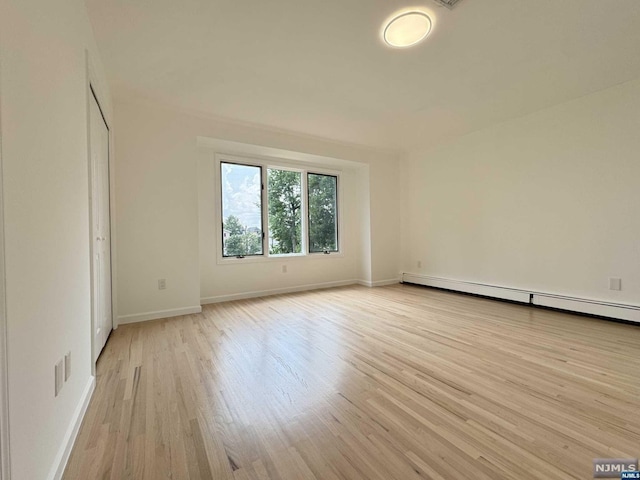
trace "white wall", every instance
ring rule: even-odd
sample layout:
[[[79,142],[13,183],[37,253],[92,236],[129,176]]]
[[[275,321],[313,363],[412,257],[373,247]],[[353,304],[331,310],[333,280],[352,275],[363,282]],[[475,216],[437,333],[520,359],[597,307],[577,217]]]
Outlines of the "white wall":
[[[359,260],[358,263],[358,278],[366,285],[371,284],[371,200],[370,188],[371,180],[369,170],[369,166],[365,164],[356,175],[358,198],[359,198],[357,215],[359,220],[358,239]]]
[[[636,80],[464,136],[451,144],[437,149],[411,152],[403,173],[403,203],[406,207],[403,219],[403,270],[407,272],[593,299],[640,305],[640,142],[640,81]],[[608,277],[622,277],[623,291],[608,290]],[[422,269],[416,268],[419,260],[424,264]]]
[[[179,311],[199,306],[201,298],[209,299],[298,286],[360,279],[368,276],[373,264],[373,281],[398,278],[397,249],[389,249],[387,229],[399,236],[398,197],[398,154],[357,147],[245,125],[233,124],[142,102],[118,102],[115,107],[116,123],[116,167],[117,249],[118,316],[125,321],[140,319],[143,314],[161,311]],[[215,209],[219,207],[213,191],[213,149],[198,146],[197,137],[213,138],[344,160],[344,193],[345,256],[341,257],[289,260],[287,274],[281,272],[282,262],[247,263],[240,265],[218,265],[216,261]],[[380,216],[375,225],[371,222],[370,243],[380,236],[375,250],[361,240],[370,220],[361,216],[368,213]],[[371,179],[371,210],[361,203],[369,200],[369,187],[361,180],[367,171]],[[167,289],[159,291],[157,285],[158,278],[167,278]]]
[[[6,264],[6,307],[7,311],[12,479],[45,479],[54,472],[75,414],[91,381],[88,166],[87,151],[87,80],[85,54],[87,48],[97,71],[101,70],[84,4],[81,0],[58,2],[23,0],[0,2],[0,44],[2,143]],[[72,352],[72,375],[58,397],[54,398],[54,364],[68,351]]]
[[[6,311],[5,266],[4,223],[4,191],[2,173],[2,151],[1,147],[2,143],[2,112],[0,107],[0,479],[9,479],[9,425],[8,402],[8,381]],[[0,99],[2,94],[1,90],[2,66],[0,61]]]
[[[402,211],[405,207],[401,204],[400,161],[394,162],[382,162],[371,169],[369,188],[370,201],[371,257],[371,281],[373,285],[382,285],[393,281],[400,276],[399,266],[401,251],[401,223]]]
[[[119,317],[199,306],[198,228],[197,209],[197,153],[195,137],[189,134],[189,126],[176,117],[148,110],[132,108],[116,103],[115,107],[116,125],[116,204],[117,252],[117,283],[119,294],[117,309]],[[157,281],[161,278],[166,279],[166,290],[159,291]]]

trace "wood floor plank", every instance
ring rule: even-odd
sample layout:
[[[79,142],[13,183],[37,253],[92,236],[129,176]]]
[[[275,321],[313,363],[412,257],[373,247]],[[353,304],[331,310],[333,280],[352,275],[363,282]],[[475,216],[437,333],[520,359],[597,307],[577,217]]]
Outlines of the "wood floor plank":
[[[97,365],[97,386],[63,477],[73,479],[359,480],[450,479],[590,479],[593,457],[637,458],[640,441],[640,327],[406,285],[379,288],[348,287],[207,305],[200,314],[123,326],[113,332]]]

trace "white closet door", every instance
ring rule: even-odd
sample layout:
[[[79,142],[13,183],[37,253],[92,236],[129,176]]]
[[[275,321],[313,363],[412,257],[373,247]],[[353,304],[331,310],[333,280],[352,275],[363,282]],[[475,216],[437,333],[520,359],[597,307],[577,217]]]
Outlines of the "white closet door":
[[[92,94],[90,105],[90,142],[92,193],[91,201],[92,207],[93,274],[93,307],[94,329],[94,347],[93,358],[97,359],[105,344],[112,329],[111,286],[110,229],[109,186],[109,131],[96,100]]]

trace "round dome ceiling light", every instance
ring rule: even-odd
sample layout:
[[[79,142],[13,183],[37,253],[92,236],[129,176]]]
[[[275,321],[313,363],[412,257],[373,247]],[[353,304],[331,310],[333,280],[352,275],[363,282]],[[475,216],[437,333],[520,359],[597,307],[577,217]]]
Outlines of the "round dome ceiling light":
[[[389,21],[384,29],[383,34],[384,41],[389,45],[393,47],[403,48],[417,44],[428,36],[432,28],[432,23],[431,19],[426,13],[419,11],[409,11],[395,16]]]

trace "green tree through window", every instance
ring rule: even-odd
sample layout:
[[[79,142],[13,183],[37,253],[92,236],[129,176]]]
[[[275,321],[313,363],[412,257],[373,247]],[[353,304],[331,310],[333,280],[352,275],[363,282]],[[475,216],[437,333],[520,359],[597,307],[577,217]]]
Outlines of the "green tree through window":
[[[234,215],[230,215],[226,220],[224,226],[225,231],[231,236],[242,235],[245,233],[246,227],[243,226],[238,218]]]
[[[243,256],[260,254],[262,250],[262,236],[257,232],[252,232],[246,227],[242,225],[237,217],[230,215],[224,223],[224,232],[225,238],[224,247],[226,256]]]
[[[308,173],[308,217],[309,239],[309,252],[334,252],[338,250],[337,211],[337,176]]]
[[[275,169],[268,169],[267,173],[268,179],[267,185],[268,199],[270,254],[289,254],[302,252],[302,230],[301,173],[297,172]]]

